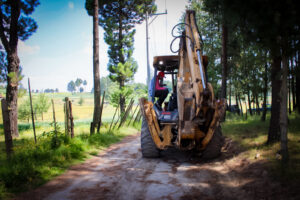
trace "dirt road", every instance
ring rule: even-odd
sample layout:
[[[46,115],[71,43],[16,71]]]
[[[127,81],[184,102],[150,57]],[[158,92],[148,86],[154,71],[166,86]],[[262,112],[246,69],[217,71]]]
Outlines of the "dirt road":
[[[139,135],[126,137],[122,142],[114,145],[104,152],[82,164],[72,167],[64,174],[56,178],[38,189],[23,194],[17,199],[45,199],[49,200],[72,199],[80,200],[113,199],[122,199],[126,200],[135,199],[220,199],[286,199],[284,191],[279,184],[269,179],[268,172],[263,168],[264,163],[259,161],[250,163],[248,160],[239,158],[240,151],[235,146],[228,138],[221,157],[211,161],[202,161],[188,153],[183,152],[179,152],[173,149],[164,152],[161,158],[157,159],[145,159],[141,157]]]

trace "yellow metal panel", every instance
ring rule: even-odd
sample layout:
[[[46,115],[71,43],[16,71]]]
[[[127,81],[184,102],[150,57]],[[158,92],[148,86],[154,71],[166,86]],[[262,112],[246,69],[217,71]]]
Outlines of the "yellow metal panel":
[[[165,149],[166,147],[171,145],[172,134],[171,131],[171,125],[168,125],[164,126],[163,130],[161,131],[158,124],[157,120],[156,115],[153,108],[153,103],[148,101],[144,98],[141,98],[140,101],[140,108],[144,117],[146,118],[149,130],[153,140],[158,149]],[[160,136],[161,134],[162,138],[161,140]]]

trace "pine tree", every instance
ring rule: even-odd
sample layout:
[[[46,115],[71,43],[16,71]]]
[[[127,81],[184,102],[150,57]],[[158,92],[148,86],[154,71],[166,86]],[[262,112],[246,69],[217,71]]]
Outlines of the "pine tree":
[[[35,32],[37,28],[37,24],[30,16],[34,11],[35,7],[39,5],[39,0],[0,0],[0,36],[2,44],[3,45],[7,55],[7,78],[6,99],[8,110],[8,119],[7,126],[10,127],[5,130],[5,134],[10,136],[12,135],[18,137],[18,123],[17,118],[18,114],[17,107],[18,92],[19,72],[19,66],[20,62],[17,49],[19,40],[25,41],[27,39]],[[12,143],[8,146],[12,146]]]
[[[125,83],[131,80],[137,70],[137,65],[132,57],[133,51],[133,47],[135,31],[134,26],[140,23],[144,20],[146,12],[151,13],[155,11],[156,7],[152,0],[111,0],[107,1],[99,1],[99,24],[105,31],[104,38],[105,42],[109,45],[108,53],[109,57],[108,69],[110,72],[110,76],[111,80],[118,83],[120,91],[124,90]],[[125,112],[125,96],[121,92],[120,95],[119,100],[122,112]],[[86,0],[86,8],[89,14],[91,14],[92,8],[91,0]]]

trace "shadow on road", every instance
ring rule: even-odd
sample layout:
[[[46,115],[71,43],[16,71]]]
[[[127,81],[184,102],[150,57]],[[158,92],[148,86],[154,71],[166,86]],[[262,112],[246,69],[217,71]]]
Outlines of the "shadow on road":
[[[184,162],[196,164],[197,163],[210,163],[218,161],[224,161],[232,158],[233,157],[237,156],[244,151],[237,143],[233,141],[229,138],[225,138],[225,140],[224,144],[222,148],[222,151],[220,156],[214,159],[205,159],[201,158],[201,153],[193,151],[194,150],[187,151],[183,151],[173,147],[171,147],[165,150],[161,151],[161,155],[160,159],[161,159],[166,162],[177,162],[181,163]]]

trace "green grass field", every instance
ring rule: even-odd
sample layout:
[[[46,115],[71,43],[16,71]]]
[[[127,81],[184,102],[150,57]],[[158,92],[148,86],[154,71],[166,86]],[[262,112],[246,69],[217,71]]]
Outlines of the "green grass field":
[[[48,98],[54,100],[56,120],[63,128],[64,126],[64,101],[65,97],[69,97],[72,103],[72,107],[75,127],[75,134],[84,132],[85,133],[89,132],[88,127],[92,120],[93,114],[93,94],[89,93],[77,93],[73,94],[69,93],[56,93],[54,94],[46,94]],[[52,105],[47,112],[43,114],[43,121],[41,115],[37,115],[37,119],[35,122],[37,129],[37,135],[50,130],[50,125],[53,121],[53,116]],[[102,115],[102,122],[107,123],[111,123],[115,109],[115,108],[107,103],[105,102]],[[27,120],[19,120],[19,125],[21,129],[25,129],[20,136],[21,138],[25,137],[29,137],[33,134],[31,118],[30,117],[29,124]],[[21,105],[30,96],[26,95],[18,100],[18,105]],[[0,130],[0,141],[3,141],[3,127]],[[2,127],[2,112],[0,108],[0,127]],[[79,105],[79,101],[81,97],[85,100],[82,105]],[[33,93],[33,102],[38,94]],[[77,124],[86,125],[81,127],[76,126]],[[135,109],[136,105],[132,108]],[[117,120],[116,116],[114,120]]]

